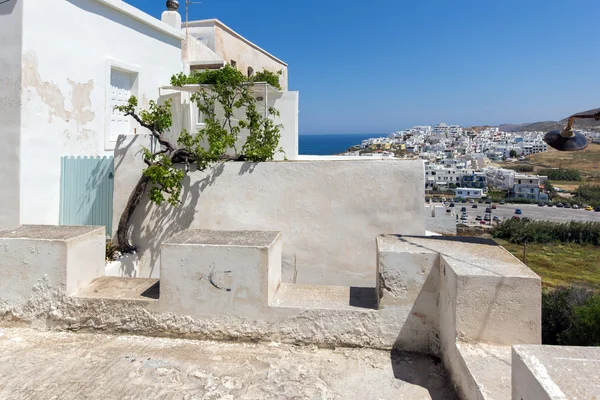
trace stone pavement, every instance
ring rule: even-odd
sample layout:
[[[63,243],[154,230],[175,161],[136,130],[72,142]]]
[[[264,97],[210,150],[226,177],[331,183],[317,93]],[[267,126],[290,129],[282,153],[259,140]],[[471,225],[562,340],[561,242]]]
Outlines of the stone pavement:
[[[23,329],[0,329],[0,399],[104,399],[365,399],[456,399],[442,365],[436,359],[422,355],[365,349],[301,347],[276,343],[264,344],[237,343],[80,333],[45,332]]]

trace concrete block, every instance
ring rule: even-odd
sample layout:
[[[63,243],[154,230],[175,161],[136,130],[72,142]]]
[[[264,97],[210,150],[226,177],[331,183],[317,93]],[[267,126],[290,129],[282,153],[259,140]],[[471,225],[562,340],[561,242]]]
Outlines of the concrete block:
[[[481,343],[472,344],[466,343],[461,343],[456,345],[464,368],[463,368],[460,375],[461,383],[460,385],[463,398],[470,399],[493,400],[504,400],[510,398],[511,386],[511,347],[507,346],[498,346]]]
[[[456,326],[442,326],[450,334],[455,333],[458,341],[476,341],[499,345],[528,344],[539,344],[541,340],[541,279],[525,265],[492,240],[463,237],[438,237],[422,238],[412,237],[406,239],[415,245],[434,250],[440,253],[441,303],[440,311],[443,307],[453,315],[454,322],[448,320],[444,321]],[[449,337],[450,342],[454,341]]]
[[[198,317],[238,316],[248,318],[258,318],[268,313],[267,309],[274,298],[281,281],[281,257],[282,243],[280,233],[265,231],[231,231],[185,230],[164,242],[161,247],[161,288],[160,303],[162,311]]]
[[[64,289],[68,295],[72,294],[95,279],[104,274],[105,258],[105,242],[104,227],[84,226],[64,226],[24,225],[15,229],[0,231],[0,276],[0,299],[12,303],[23,302],[29,298],[35,285],[42,279],[47,279],[50,286]]]
[[[439,254],[432,250],[417,246],[407,241],[403,237],[394,235],[383,235],[377,238],[377,254],[378,264],[377,287],[380,294],[379,309],[394,308],[399,318],[403,321],[402,328],[395,342],[395,347],[404,350],[436,353],[439,348],[439,338],[438,329],[439,323],[437,302],[439,294]]]
[[[515,345],[512,350],[512,400],[526,399],[547,400],[572,399],[595,399],[600,398],[600,373],[598,367],[600,363],[600,348],[591,347],[548,346],[534,345]]]

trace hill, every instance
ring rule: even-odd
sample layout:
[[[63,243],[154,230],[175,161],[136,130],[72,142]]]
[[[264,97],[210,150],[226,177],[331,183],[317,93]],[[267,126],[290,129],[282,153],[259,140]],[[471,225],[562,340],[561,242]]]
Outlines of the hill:
[[[546,121],[530,123],[516,124],[504,124],[499,126],[500,130],[507,132],[530,131],[538,131],[545,132],[557,129],[559,130],[564,128],[567,122],[569,117],[567,117],[559,121]],[[600,131],[600,122],[593,119],[588,119],[584,120],[577,120],[574,127],[590,129],[595,128]],[[599,112],[600,108],[583,111],[577,114],[591,114]]]

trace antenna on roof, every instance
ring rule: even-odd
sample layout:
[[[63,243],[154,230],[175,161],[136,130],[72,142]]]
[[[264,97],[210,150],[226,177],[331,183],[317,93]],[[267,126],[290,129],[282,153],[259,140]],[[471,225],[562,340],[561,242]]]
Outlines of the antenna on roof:
[[[184,0],[186,1],[186,14],[185,18],[186,26],[186,35],[188,34],[188,30],[189,14],[189,5],[203,4],[201,3],[203,2],[196,2],[188,0]]]

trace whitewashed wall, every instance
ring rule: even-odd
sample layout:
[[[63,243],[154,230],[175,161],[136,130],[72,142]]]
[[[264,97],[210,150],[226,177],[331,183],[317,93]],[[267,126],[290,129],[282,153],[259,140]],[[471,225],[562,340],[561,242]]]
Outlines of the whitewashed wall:
[[[188,29],[189,33],[205,42],[208,47],[224,59],[227,63],[231,63],[232,60],[236,61],[237,68],[246,75],[248,67],[252,67],[256,73],[265,69],[274,72],[281,70],[280,84],[285,91],[288,87],[288,69],[285,63],[249,41],[241,36],[218,20],[210,19],[211,20],[191,21]]]
[[[283,236],[283,280],[290,281],[296,267],[298,283],[364,286],[375,286],[376,242],[377,235],[385,233],[424,235],[423,194],[424,175],[422,161],[386,160],[365,160],[361,161],[302,161],[258,163],[225,163],[204,172],[196,172],[185,178],[182,197],[183,205],[176,208],[168,206],[158,207],[148,204],[147,197],[139,205],[132,222],[134,243],[142,249],[139,276],[159,277],[159,249],[162,242],[181,230],[189,228],[227,230],[264,230],[281,231]],[[144,167],[137,152],[141,145],[147,145],[147,136],[127,137],[115,152],[114,229],[130,194]]]
[[[72,155],[90,156],[111,154],[115,143],[105,141],[109,110],[107,96],[111,66],[138,73],[134,90],[143,105],[159,96],[159,87],[167,84],[172,74],[182,71],[181,54],[181,42],[183,34],[119,0],[45,0],[41,1],[19,1],[23,6],[24,23],[23,27],[21,145],[21,223],[57,224],[59,220],[60,157]]]
[[[19,224],[20,178],[20,119],[21,115],[20,104],[21,69],[22,25],[22,11],[23,1],[11,1],[0,5],[0,139],[3,143],[0,147],[0,229],[12,227]]]

